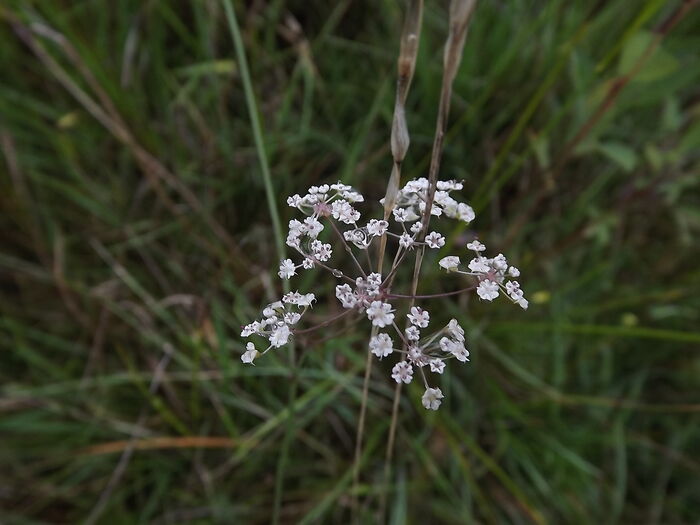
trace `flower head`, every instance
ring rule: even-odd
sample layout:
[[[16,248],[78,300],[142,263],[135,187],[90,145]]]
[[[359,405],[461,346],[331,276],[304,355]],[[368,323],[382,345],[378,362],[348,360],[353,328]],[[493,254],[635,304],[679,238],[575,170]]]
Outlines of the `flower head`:
[[[477,293],[482,299],[486,300],[491,301],[496,298],[499,294],[499,289],[497,283],[488,279],[484,279],[484,280],[480,282],[477,288]]]
[[[433,231],[426,236],[425,241],[430,248],[437,249],[445,245],[445,239],[440,233]]]
[[[370,339],[369,346],[370,349],[373,354],[380,358],[380,359],[389,355],[393,352],[393,343],[391,339],[388,335],[384,333],[380,333]]]
[[[242,354],[241,359],[242,362],[248,364],[252,364],[254,360],[258,353],[253,343],[249,341],[246,346],[246,351]]]
[[[407,384],[411,382],[413,377],[413,368],[408,362],[404,361],[400,361],[393,367],[392,372],[392,378],[398,383],[402,382]]]
[[[444,397],[440,389],[441,388],[427,388],[425,392],[422,397],[422,403],[425,408],[431,410],[437,410],[441,403],[441,401]]]
[[[393,311],[390,304],[379,301],[373,301],[367,309],[367,316],[374,326],[384,327],[392,323],[394,319]]]
[[[461,261],[460,261],[459,257],[455,256],[449,256],[442,258],[439,262],[439,266],[445,269],[449,272],[450,271],[455,271],[458,267]]]
[[[414,325],[423,328],[427,327],[429,323],[430,316],[428,312],[419,307],[412,307],[409,314],[407,316],[410,322]]]

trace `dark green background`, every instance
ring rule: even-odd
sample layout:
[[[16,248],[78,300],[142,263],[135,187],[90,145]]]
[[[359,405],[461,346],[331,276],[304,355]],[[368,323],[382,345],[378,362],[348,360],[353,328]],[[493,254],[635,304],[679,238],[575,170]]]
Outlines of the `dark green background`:
[[[90,516],[99,523],[269,523],[277,498],[281,522],[348,523],[352,462],[367,335],[366,326],[299,337],[297,366],[290,368],[287,350],[269,354],[253,367],[242,367],[239,329],[280,293],[274,236],[239,67],[222,3],[215,1],[6,0],[0,7],[0,379],[0,520],[4,523],[78,523]],[[531,303],[526,313],[502,301],[487,305],[467,296],[434,306],[434,322],[462,321],[473,360],[465,367],[450,366],[439,384],[447,398],[437,414],[420,407],[420,384],[404,390],[388,502],[391,523],[694,523],[699,520],[700,292],[700,153],[700,17],[692,2],[668,0],[562,1],[483,1],[476,11],[454,92],[440,177],[465,179],[464,198],[478,211],[469,231],[519,265]],[[235,2],[262,122],[276,202],[284,223],[293,215],[284,198],[313,184],[340,180],[357,186],[371,202],[383,196],[392,162],[388,146],[403,3],[390,1],[272,1]],[[412,142],[404,167],[404,178],[425,175],[439,96],[446,2],[427,2],[415,80],[406,106]],[[360,494],[365,524],[376,520],[393,391],[386,362],[372,376]],[[291,285],[320,297],[308,324],[338,310],[329,279],[308,271]],[[454,289],[458,281],[437,271],[436,256],[427,259],[420,290],[429,294]],[[130,438],[149,449],[135,450],[118,476],[113,475]],[[292,405],[288,397],[293,374],[299,386]],[[468,237],[453,233],[456,254]],[[201,435],[217,439],[197,449]]]

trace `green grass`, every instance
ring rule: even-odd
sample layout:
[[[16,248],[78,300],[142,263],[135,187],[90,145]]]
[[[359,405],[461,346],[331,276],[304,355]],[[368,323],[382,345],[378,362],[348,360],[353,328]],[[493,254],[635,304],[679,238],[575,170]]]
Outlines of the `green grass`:
[[[365,328],[299,337],[293,369],[286,352],[270,353],[253,368],[240,365],[240,327],[280,293],[275,217],[292,218],[284,197],[321,182],[350,181],[372,201],[383,197],[391,167],[389,140],[402,5],[396,2],[256,2],[233,2],[250,69],[242,68],[222,1],[5,1],[0,8],[0,222],[0,481],[0,520],[4,523],[166,523],[268,523],[278,502],[280,523],[346,523],[350,516],[354,439],[361,398]],[[700,116],[699,10],[690,8],[670,30],[663,24],[681,8],[682,0],[541,2],[519,0],[478,5],[455,88],[441,177],[465,179],[464,197],[480,212],[471,229],[518,264],[532,306],[525,312],[464,297],[445,300],[434,322],[457,317],[466,327],[472,360],[467,367],[449,367],[440,385],[447,398],[438,414],[422,410],[419,388],[404,389],[388,503],[390,523],[696,523],[700,518],[698,443],[700,439]],[[407,113],[412,144],[403,168],[404,178],[425,175],[438,103],[446,11],[432,2],[426,6],[422,41]],[[385,362],[372,375],[360,494],[364,522],[372,523],[378,506],[393,390]],[[313,309],[309,326],[336,309],[330,282],[309,271],[290,284],[325,298]],[[462,284],[436,271],[435,261],[427,257],[420,293],[436,293]],[[121,454],[134,435],[138,445],[115,477]],[[626,83],[604,111],[596,112],[622,78]],[[139,448],[160,437],[174,438],[166,448]],[[459,251],[468,232],[456,229],[450,242]],[[302,33],[290,31],[289,14],[299,22]],[[220,438],[205,448],[196,446],[205,437]],[[644,56],[656,33],[660,45]],[[98,448],[114,442],[117,453]]]

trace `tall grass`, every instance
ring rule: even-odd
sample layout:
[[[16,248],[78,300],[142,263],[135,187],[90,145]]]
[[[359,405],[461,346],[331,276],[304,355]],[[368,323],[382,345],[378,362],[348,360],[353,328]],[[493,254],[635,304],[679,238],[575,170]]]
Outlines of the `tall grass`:
[[[523,318],[463,297],[445,302],[442,317],[457,317],[470,335],[471,365],[446,377],[445,403],[438,414],[422,411],[417,390],[407,388],[398,402],[394,467],[385,483],[383,475],[394,393],[381,363],[369,377],[361,476],[353,491],[354,435],[363,394],[364,336],[350,327],[299,337],[296,368],[281,354],[249,368],[240,367],[240,326],[275,295],[273,273],[279,258],[272,209],[285,221],[284,196],[315,183],[345,179],[375,201],[384,196],[393,161],[389,138],[404,5],[389,2],[234,3],[240,46],[233,43],[224,2],[50,2],[7,0],[0,8],[0,152],[0,346],[2,350],[0,409],[0,522],[121,522],[268,523],[277,507],[279,523],[347,522],[354,494],[358,494],[362,521],[373,521],[384,489],[391,523],[537,522],[692,523],[700,519],[696,492],[698,425],[699,229],[698,16],[697,2],[646,0],[639,2],[480,2],[454,84],[440,173],[463,180],[478,212],[475,228],[519,262],[534,300]],[[419,52],[406,108],[412,144],[400,166],[403,180],[427,174],[439,96],[447,12],[430,2],[424,9]],[[440,292],[441,280],[426,253],[425,279]],[[270,177],[262,176],[258,142],[265,146]],[[321,322],[335,306],[330,301],[308,320]],[[298,289],[311,288],[312,272],[299,279]],[[252,90],[259,108],[249,112]],[[251,71],[241,67],[244,49]],[[291,381],[299,388],[289,402]],[[455,231],[455,251],[464,239]]]

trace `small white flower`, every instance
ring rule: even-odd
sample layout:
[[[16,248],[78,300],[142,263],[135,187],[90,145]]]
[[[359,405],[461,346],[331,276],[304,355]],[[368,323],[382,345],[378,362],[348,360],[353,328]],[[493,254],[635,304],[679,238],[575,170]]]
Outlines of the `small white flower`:
[[[288,312],[284,314],[283,319],[285,323],[289,325],[293,325],[297,323],[300,320],[301,316],[299,313],[295,312]]]
[[[413,377],[413,368],[408,362],[404,361],[400,361],[393,367],[392,372],[392,378],[398,383],[402,382],[407,384],[411,382]]]
[[[459,203],[457,211],[457,218],[467,223],[471,222],[475,218],[475,214],[472,208],[468,205],[464,203]]]
[[[284,259],[280,264],[279,270],[278,274],[280,278],[284,279],[288,279],[292,276],[296,274],[296,267],[294,263],[291,259]]]
[[[444,397],[440,389],[441,388],[427,388],[425,392],[422,397],[422,403],[425,408],[431,410],[437,410],[441,403],[441,401]]]
[[[445,245],[445,239],[440,233],[433,231],[426,236],[425,241],[430,248],[437,249]]]
[[[287,343],[290,335],[290,329],[286,324],[282,324],[282,325],[275,329],[270,336],[269,340],[271,345],[275,347],[280,347]]]
[[[490,269],[487,262],[487,259],[483,257],[478,257],[471,260],[468,265],[469,269],[473,272],[480,273],[487,273]]]
[[[388,228],[388,222],[383,220],[371,219],[367,225],[367,230],[370,235],[378,237],[384,235]]]
[[[314,263],[313,259],[310,258],[306,256],[302,262],[302,267],[305,269],[311,269],[314,267]]]
[[[422,367],[428,364],[429,358],[423,354],[420,348],[416,346],[410,346],[408,350],[408,358],[411,363],[416,366]]]
[[[452,353],[453,350],[456,345],[457,347],[457,343],[451,339],[447,337],[442,337],[439,342],[439,347],[440,345],[441,350],[447,353]]]
[[[325,244],[318,240],[314,240],[311,244],[311,249],[314,256],[318,261],[324,262],[329,260],[332,255],[332,250],[330,244],[326,243]]]
[[[360,217],[360,213],[353,208],[347,201],[341,199],[333,202],[331,205],[331,212],[333,217],[346,224],[354,224]]]
[[[248,364],[252,364],[254,360],[258,353],[253,343],[249,341],[246,346],[246,351],[242,354],[241,359],[242,362]]]
[[[411,224],[410,230],[412,233],[417,234],[422,228],[422,224],[421,222],[417,222],[412,225]]]
[[[428,326],[430,317],[429,312],[419,307],[412,307],[409,314],[407,316],[409,320],[412,324],[421,328],[424,328]]]
[[[372,272],[374,273],[370,273],[367,277],[367,282],[369,286],[376,289],[380,286],[382,282],[382,275],[376,272]]]
[[[435,373],[442,374],[444,370],[445,366],[445,364],[443,360],[438,358],[434,358],[429,361],[431,371]]]
[[[458,256],[448,256],[443,258],[439,262],[439,266],[443,268],[448,271],[452,271],[457,270],[458,266],[461,262]]]
[[[499,293],[499,289],[497,283],[488,279],[484,279],[484,280],[480,282],[477,288],[477,293],[482,299],[490,301],[498,297]]]
[[[499,270],[504,272],[507,270],[508,266],[507,260],[505,256],[502,254],[498,254],[497,256],[492,259],[492,263],[495,268]]]
[[[369,343],[369,347],[372,353],[381,359],[389,355],[393,352],[393,343],[391,339],[386,333],[381,333],[376,336],[371,338]]]
[[[467,248],[474,251],[479,252],[483,251],[486,249],[485,245],[481,243],[478,239],[475,239],[475,240],[467,244]]]
[[[348,284],[341,285],[336,285],[336,296],[341,303],[343,307],[347,309],[354,308],[357,304],[357,298]]]
[[[407,220],[407,214],[406,209],[402,208],[394,208],[392,212],[393,212],[394,220],[397,222],[406,222]]]
[[[271,318],[277,316],[277,310],[283,310],[284,308],[283,304],[280,300],[270,304],[266,306],[263,310],[263,316],[267,318]]]
[[[450,352],[455,358],[461,362],[469,361],[469,351],[465,348],[464,344],[460,342],[461,343],[454,342],[450,350]]]
[[[367,309],[367,316],[374,326],[384,327],[392,323],[394,319],[393,311],[390,304],[379,301],[373,301]]]
[[[509,296],[516,302],[524,297],[524,292],[520,288],[520,284],[516,281],[507,281],[505,285],[506,290]]]
[[[319,220],[314,217],[308,217],[303,221],[307,231],[307,233],[310,237],[315,239],[318,235],[324,228],[323,224]]]
[[[456,340],[463,343],[465,339],[464,336],[465,333],[463,329],[459,324],[456,319],[451,319],[447,326],[448,333]]]
[[[460,191],[463,187],[462,183],[456,180],[449,180],[447,181],[437,181],[437,189],[447,191],[456,190]]]
[[[420,333],[419,329],[415,326],[411,326],[407,328],[406,327],[405,334],[406,338],[410,341],[418,341],[420,338]]]
[[[405,249],[410,248],[414,243],[412,236],[407,233],[403,233],[399,238],[399,246],[400,246]]]
[[[508,273],[511,277],[515,277],[516,278],[520,276],[520,272],[518,268],[513,266],[510,266],[508,269]]]
[[[523,297],[517,301],[517,303],[521,308],[526,310],[528,308],[529,304],[528,300]]]
[[[308,293],[306,294],[301,294],[301,296],[298,300],[297,305],[299,306],[308,307],[306,306],[311,306],[313,301],[315,301],[315,295],[312,293]]]
[[[302,203],[302,198],[297,194],[294,195],[287,198],[287,204],[291,207],[296,207],[298,208]]]
[[[260,329],[260,324],[257,320],[245,326],[244,327],[241,333],[241,337],[248,337],[253,334],[259,331]]]

